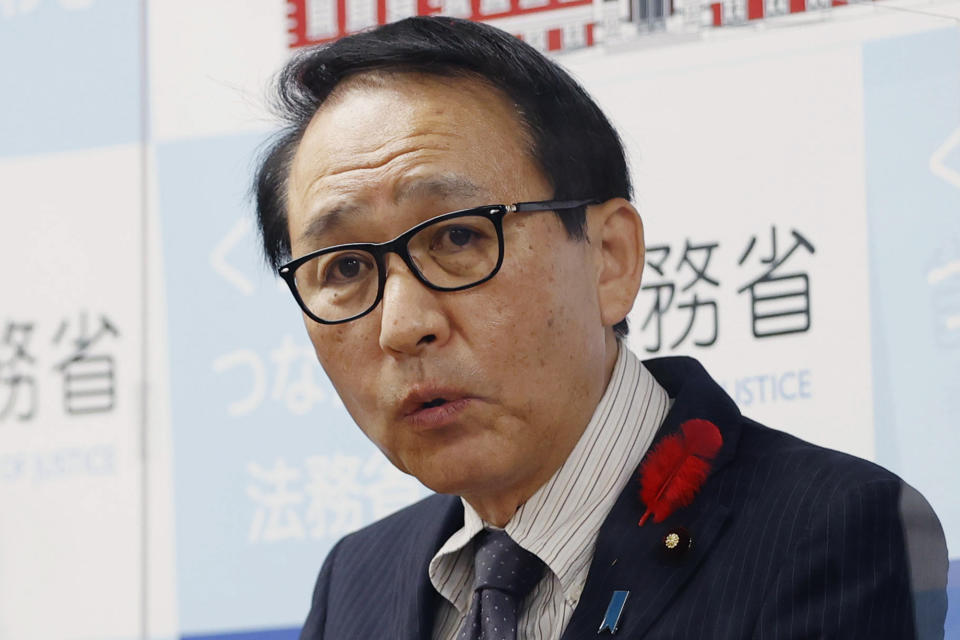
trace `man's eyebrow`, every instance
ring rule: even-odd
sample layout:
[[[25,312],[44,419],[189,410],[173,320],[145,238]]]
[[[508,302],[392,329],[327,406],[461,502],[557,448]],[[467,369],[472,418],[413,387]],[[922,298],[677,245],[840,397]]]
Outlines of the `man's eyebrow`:
[[[417,196],[422,196],[446,198],[467,198],[475,196],[483,190],[479,186],[464,176],[447,174],[413,179],[399,183],[394,192],[394,202],[398,203],[405,199]]]
[[[316,240],[320,239],[325,235],[339,227],[343,226],[343,222],[345,217],[359,209],[359,206],[353,204],[341,203],[326,211],[322,210],[315,213],[300,238],[302,240]]]

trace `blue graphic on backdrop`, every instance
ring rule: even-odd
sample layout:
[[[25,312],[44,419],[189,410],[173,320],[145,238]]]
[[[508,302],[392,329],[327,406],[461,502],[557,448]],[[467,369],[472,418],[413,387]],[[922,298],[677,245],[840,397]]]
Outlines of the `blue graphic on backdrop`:
[[[776,372],[767,372],[741,376],[730,381],[721,379],[720,384],[741,409],[757,404],[776,404],[810,400],[813,396],[813,375],[811,370],[805,368]]]
[[[902,475],[928,498],[942,520],[952,558],[960,554],[960,515],[955,492],[960,483],[960,468],[956,463],[956,416],[960,414],[960,133],[960,29],[947,29],[867,43],[863,51],[866,154],[875,418],[877,461]],[[960,586],[955,566],[950,591],[953,606],[948,616],[947,637],[960,637]]]
[[[0,83],[4,96],[0,103],[0,157],[100,147],[139,141],[140,112],[140,68],[139,3],[135,0],[4,0],[0,5]]]
[[[413,479],[400,473],[367,441],[349,417],[317,363],[303,327],[299,311],[288,290],[262,265],[248,191],[259,137],[245,136],[159,145],[158,171],[169,320],[171,395],[173,429],[179,614],[183,634],[289,627],[303,622],[318,569],[329,548],[338,538],[421,497],[426,491]]]

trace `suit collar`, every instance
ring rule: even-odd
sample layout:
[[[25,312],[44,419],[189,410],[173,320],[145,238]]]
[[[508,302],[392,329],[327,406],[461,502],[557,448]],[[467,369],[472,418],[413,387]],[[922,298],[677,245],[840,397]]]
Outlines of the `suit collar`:
[[[731,512],[728,506],[720,503],[712,492],[704,491],[688,507],[678,510],[659,525],[649,521],[642,527],[636,526],[643,511],[638,495],[638,483],[632,479],[622,492],[601,529],[583,594],[562,638],[566,640],[596,636],[614,590],[630,591],[617,632],[620,637],[641,637],[672,601],[673,596],[696,571],[721,533]],[[725,466],[734,456],[740,432],[740,414],[732,401],[695,360],[688,358],[661,358],[643,363],[675,401],[658,432],[654,445],[662,438],[675,432],[684,421],[695,418],[708,419],[719,427],[725,443],[714,460],[713,473]],[[680,526],[689,529],[694,545],[679,561],[670,561],[664,554],[663,538],[673,528]]]
[[[670,357],[647,360],[643,363],[666,391],[674,403],[659,430],[653,446],[664,436],[675,433],[683,422],[692,419],[706,419],[717,425],[723,436],[723,445],[712,466],[714,473],[727,464],[735,454],[740,435],[741,414],[733,401],[711,377],[697,360],[687,357]]]

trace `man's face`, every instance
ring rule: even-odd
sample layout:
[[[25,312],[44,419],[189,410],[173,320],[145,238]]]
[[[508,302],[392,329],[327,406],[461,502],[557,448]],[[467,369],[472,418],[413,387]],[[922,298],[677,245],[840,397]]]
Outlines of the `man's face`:
[[[570,240],[554,212],[509,213],[504,219],[505,256],[501,270],[491,281],[461,292],[439,292],[424,287],[396,254],[386,256],[387,278],[381,304],[366,316],[341,325],[320,325],[305,317],[306,327],[322,365],[357,424],[398,468],[412,474],[436,491],[477,498],[512,493],[524,500],[559,467],[585,427],[605,386],[610,350],[610,333],[602,327],[597,292],[597,254],[591,242]],[[293,257],[333,244],[388,241],[419,222],[446,212],[482,205],[551,199],[553,190],[529,155],[526,137],[514,111],[501,94],[478,81],[400,74],[342,85],[311,121],[292,163],[288,192],[289,227]]]

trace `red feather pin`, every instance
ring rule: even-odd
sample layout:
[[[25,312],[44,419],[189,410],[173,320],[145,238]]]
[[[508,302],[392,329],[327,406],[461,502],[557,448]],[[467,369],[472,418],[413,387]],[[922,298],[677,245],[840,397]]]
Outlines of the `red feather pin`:
[[[640,470],[640,497],[647,509],[637,525],[641,527],[652,514],[655,523],[661,522],[677,509],[689,505],[709,474],[712,460],[722,446],[722,437],[718,428],[708,420],[694,419],[683,423],[680,428],[681,432],[663,438],[647,457]]]

